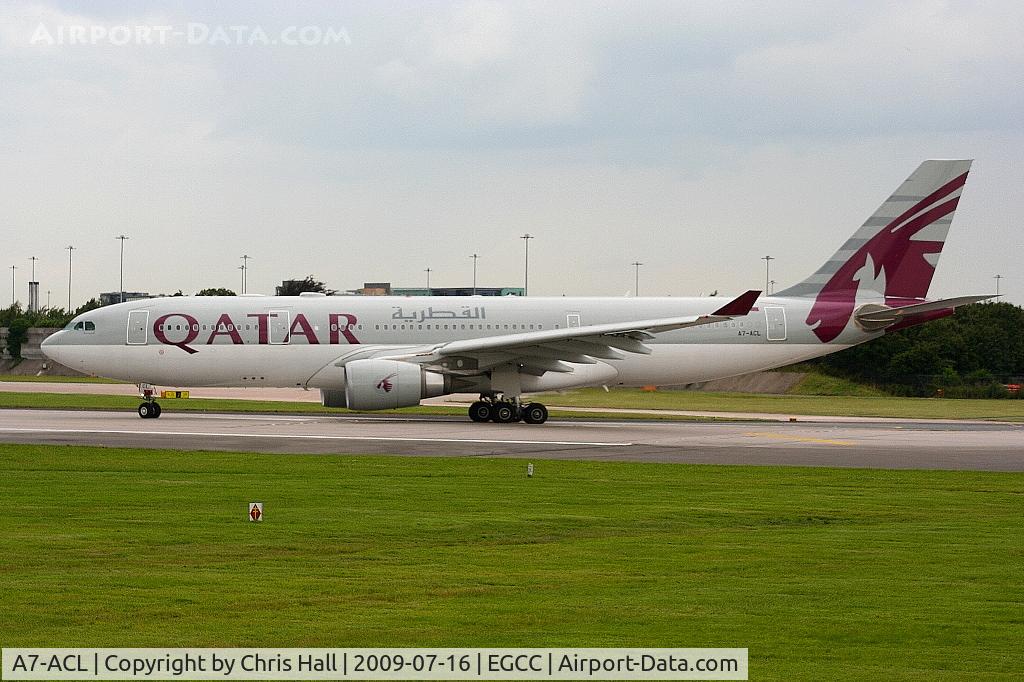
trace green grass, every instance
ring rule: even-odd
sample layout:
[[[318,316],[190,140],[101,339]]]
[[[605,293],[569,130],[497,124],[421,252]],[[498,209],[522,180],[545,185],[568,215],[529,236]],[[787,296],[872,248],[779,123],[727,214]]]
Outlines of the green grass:
[[[159,399],[161,406],[170,411],[211,412],[256,412],[322,414],[352,414],[348,409],[328,408],[312,402],[263,401],[257,400],[190,398],[186,399]],[[140,404],[140,398],[133,396],[101,395],[64,393],[16,393],[0,392],[0,408],[88,409],[134,410]],[[465,414],[465,408],[454,408],[422,406],[413,408],[406,408],[400,412],[411,414]],[[385,413],[394,413],[399,411],[388,411]]]
[[[540,461],[534,479],[526,479],[524,461],[495,459],[305,456],[1,445],[0,450],[0,642],[5,646],[749,646],[751,679],[1018,679],[1024,664],[1024,475],[963,472],[887,471]],[[266,523],[245,522],[246,502],[265,501]]]
[[[551,411],[561,417],[595,418],[599,417],[690,420],[695,418],[675,415],[633,415],[618,413],[599,414],[573,411],[573,407],[758,413],[803,415],[1002,420],[1007,421],[1024,421],[1024,400],[903,398],[897,397],[799,395],[776,395],[663,390],[650,393],[639,389],[579,389],[558,393],[541,394],[533,397],[550,406],[563,406],[571,409]],[[354,414],[349,410],[323,407],[317,403],[191,398],[186,400],[160,400],[161,404],[169,410],[186,412],[256,412],[318,414]],[[139,401],[137,397],[54,393],[0,393],[0,408],[93,409],[135,409]],[[397,414],[465,415],[465,407],[422,406],[384,412]]]
[[[910,418],[983,419],[1024,421],[1024,400],[973,399],[965,400],[926,398],[749,394],[664,390],[649,392],[638,389],[615,389],[609,392],[599,389],[580,389],[559,393],[545,394],[537,398],[546,404],[574,407],[619,407],[624,408],[791,414]]]
[[[362,412],[339,408],[328,408],[316,403],[300,402],[189,398],[185,399],[159,399],[159,403],[168,412],[304,414],[323,414],[356,415],[360,414],[466,416],[468,406],[422,406],[370,412]],[[114,410],[134,411],[140,403],[140,398],[130,396],[41,393],[16,393],[0,392],[0,408],[25,409]],[[571,409],[552,409],[551,414],[560,418],[594,419],[599,418],[703,422],[718,421],[722,418],[663,414],[630,414],[575,411]]]
[[[83,376],[32,375],[12,375],[0,375],[0,382],[16,382],[57,383],[86,383],[109,384],[118,384],[131,383],[110,379],[97,377]]]
[[[788,392],[789,395],[847,396],[866,397],[892,397],[886,393],[876,388],[844,379],[810,371],[801,381]]]

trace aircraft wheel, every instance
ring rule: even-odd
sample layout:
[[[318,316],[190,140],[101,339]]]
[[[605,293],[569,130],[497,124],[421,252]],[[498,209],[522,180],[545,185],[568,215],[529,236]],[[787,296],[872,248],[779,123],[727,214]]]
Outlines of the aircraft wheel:
[[[473,422],[486,422],[492,420],[493,410],[492,405],[484,401],[476,401],[469,407],[469,416]]]
[[[153,411],[152,418],[158,418],[161,416],[162,410],[161,406],[157,402],[153,402],[152,405]]]
[[[532,424],[543,424],[548,418],[548,410],[543,404],[537,403],[530,403],[524,408],[522,418],[525,423]]]
[[[144,419],[151,418],[155,415],[156,412],[153,406],[155,404],[148,402],[144,402],[140,404],[137,410],[139,417]]]
[[[492,419],[496,423],[510,423],[518,420],[515,407],[510,402],[500,402],[495,404]]]

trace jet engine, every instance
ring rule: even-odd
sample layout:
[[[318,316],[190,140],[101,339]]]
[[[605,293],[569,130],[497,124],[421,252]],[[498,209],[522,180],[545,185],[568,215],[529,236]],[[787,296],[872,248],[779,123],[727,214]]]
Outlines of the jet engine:
[[[417,405],[422,399],[451,393],[450,379],[443,375],[427,371],[417,364],[399,361],[378,359],[353,360],[345,365],[345,388],[343,392],[339,390],[322,390],[322,401],[325,406],[365,410],[389,409]]]

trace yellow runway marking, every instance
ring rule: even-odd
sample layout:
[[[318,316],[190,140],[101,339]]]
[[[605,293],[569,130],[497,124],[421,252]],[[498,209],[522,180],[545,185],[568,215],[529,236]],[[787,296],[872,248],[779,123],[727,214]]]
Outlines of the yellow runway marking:
[[[844,446],[852,446],[857,444],[851,441],[794,436],[787,435],[768,432],[748,432],[743,435],[750,437],[759,437],[771,439],[809,443],[826,444]]]

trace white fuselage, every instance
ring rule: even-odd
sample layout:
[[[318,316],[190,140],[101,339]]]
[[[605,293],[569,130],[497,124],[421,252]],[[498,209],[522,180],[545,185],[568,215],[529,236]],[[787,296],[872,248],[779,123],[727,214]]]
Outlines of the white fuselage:
[[[44,352],[58,362],[87,374],[165,386],[266,386],[335,389],[344,388],[344,364],[351,360],[430,348],[446,342],[625,321],[709,314],[728,298],[335,297],[295,297],[176,297],[128,302],[85,313],[44,343]],[[852,324],[832,343],[821,343],[804,322],[812,300],[765,297],[746,315],[733,320],[657,334],[647,342],[650,354],[623,353],[621,358],[572,365],[572,371],[523,376],[523,391],[535,391],[594,385],[679,385],[774,368],[830,353],[878,336],[860,331]],[[486,375],[463,379],[465,390],[488,390]]]

